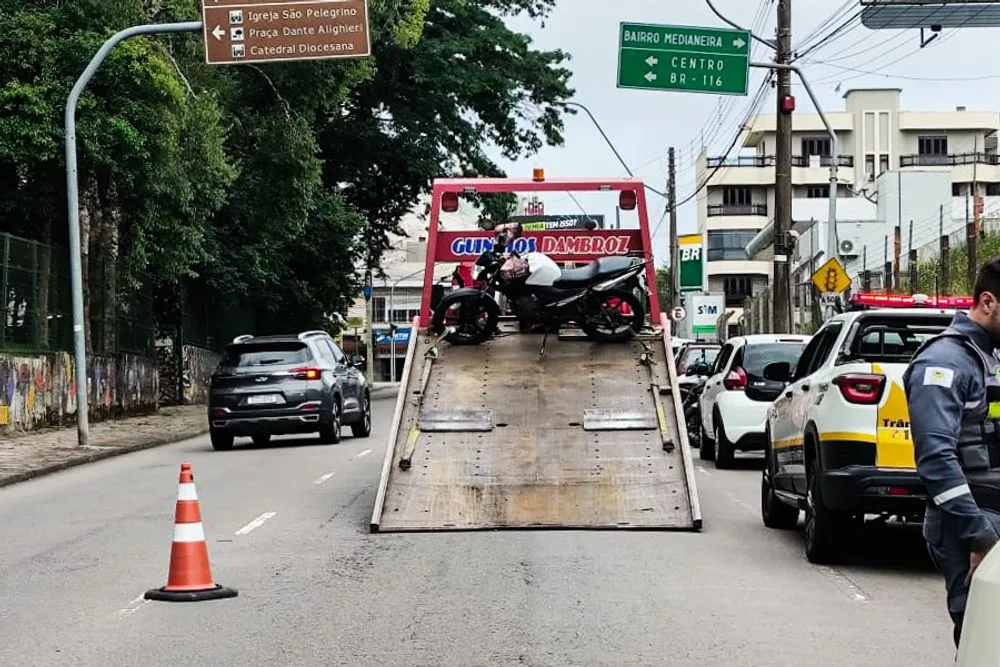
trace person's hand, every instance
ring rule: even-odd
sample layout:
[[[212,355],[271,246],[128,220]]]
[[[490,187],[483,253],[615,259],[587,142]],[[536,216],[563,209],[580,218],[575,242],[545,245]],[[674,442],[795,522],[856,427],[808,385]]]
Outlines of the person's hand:
[[[971,584],[972,578],[976,569],[989,552],[989,550],[982,551],[970,551],[970,559],[969,570],[965,580],[966,587]]]

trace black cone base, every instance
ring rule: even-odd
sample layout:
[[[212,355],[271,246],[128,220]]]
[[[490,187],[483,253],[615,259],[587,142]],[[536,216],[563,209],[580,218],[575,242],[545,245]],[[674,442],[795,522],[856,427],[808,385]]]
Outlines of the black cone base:
[[[217,585],[213,588],[193,591],[170,591],[163,588],[149,590],[144,594],[144,598],[148,600],[174,602],[191,602],[222,599],[235,597],[239,594],[236,589]]]

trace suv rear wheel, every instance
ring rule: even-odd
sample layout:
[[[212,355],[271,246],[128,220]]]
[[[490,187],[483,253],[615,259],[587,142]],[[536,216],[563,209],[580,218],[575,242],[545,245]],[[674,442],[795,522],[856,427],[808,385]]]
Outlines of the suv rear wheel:
[[[846,512],[830,510],[824,504],[820,479],[820,465],[817,457],[809,465],[809,472],[805,518],[805,550],[808,561],[815,564],[836,564],[842,561],[846,555],[852,530],[855,524],[853,515]]]
[[[231,450],[233,448],[234,440],[234,436],[228,433],[217,431],[210,431],[210,439],[214,450],[221,451]]]
[[[339,401],[335,400],[329,422],[321,425],[320,430],[320,439],[323,444],[337,444],[341,441],[342,433],[342,427],[341,410]]]
[[[371,411],[371,401],[370,396],[366,393],[363,398],[362,415],[361,419],[356,423],[351,425],[352,436],[358,438],[367,438],[371,433],[372,422]]]

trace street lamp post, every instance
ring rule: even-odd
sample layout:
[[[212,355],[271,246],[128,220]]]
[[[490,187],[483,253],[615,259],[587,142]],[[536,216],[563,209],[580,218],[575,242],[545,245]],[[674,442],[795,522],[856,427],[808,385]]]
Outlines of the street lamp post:
[[[412,273],[404,276],[396,280],[392,285],[390,289],[389,302],[387,312],[387,319],[391,326],[394,324],[394,292],[399,283],[407,279],[424,273],[424,269],[422,268]],[[396,339],[395,332],[390,326],[390,357],[391,381],[396,383],[396,350],[395,341]]]

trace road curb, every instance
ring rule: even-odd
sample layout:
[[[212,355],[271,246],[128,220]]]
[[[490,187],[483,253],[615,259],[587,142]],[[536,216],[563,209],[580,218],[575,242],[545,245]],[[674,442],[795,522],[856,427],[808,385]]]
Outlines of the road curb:
[[[132,445],[93,452],[38,468],[17,473],[0,478],[0,488],[16,484],[71,468],[135,452],[175,443],[202,435],[208,431],[208,424],[184,432]]]

